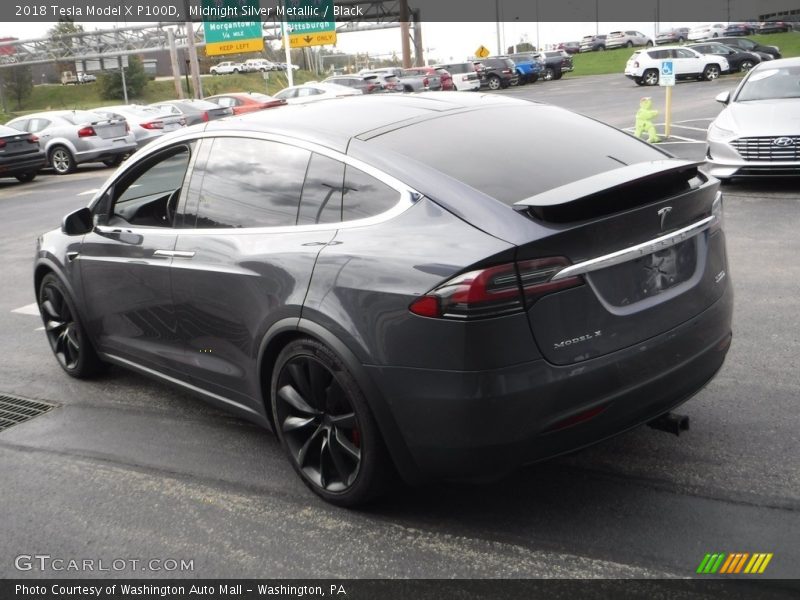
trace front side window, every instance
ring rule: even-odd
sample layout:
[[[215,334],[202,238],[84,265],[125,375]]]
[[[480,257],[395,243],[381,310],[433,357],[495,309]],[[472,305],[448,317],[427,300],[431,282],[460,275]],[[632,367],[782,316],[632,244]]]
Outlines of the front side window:
[[[311,153],[307,150],[271,141],[242,138],[217,138],[213,142],[203,177],[196,219],[196,228],[231,228],[288,226],[296,223],[302,188]]]
[[[139,168],[125,175],[114,185],[114,199],[110,212],[109,225],[121,225],[125,224],[148,227],[173,227],[179,198],[190,159],[190,146],[181,145],[168,149],[149,159]]]

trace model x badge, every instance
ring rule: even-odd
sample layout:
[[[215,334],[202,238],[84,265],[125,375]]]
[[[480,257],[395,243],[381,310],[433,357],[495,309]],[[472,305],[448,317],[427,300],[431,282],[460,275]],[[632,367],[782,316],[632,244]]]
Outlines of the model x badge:
[[[794,145],[795,143],[794,139],[789,137],[781,137],[773,139],[773,145],[781,147],[785,147]]]
[[[672,211],[672,207],[665,207],[661,209],[657,213],[660,217],[660,225],[662,232],[665,228],[665,223],[667,215]]]

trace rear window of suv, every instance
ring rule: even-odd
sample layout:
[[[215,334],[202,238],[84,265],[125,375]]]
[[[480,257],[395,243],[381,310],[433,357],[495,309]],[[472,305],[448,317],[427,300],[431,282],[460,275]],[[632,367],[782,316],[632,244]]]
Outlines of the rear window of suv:
[[[403,127],[373,138],[369,141],[429,166],[509,205],[537,194],[574,181],[629,164],[653,160],[662,160],[667,156],[652,146],[598,122],[552,106],[532,104],[528,106],[503,106],[446,115]],[[480,123],[482,132],[479,149],[475,147],[474,130],[476,122]],[[530,176],[532,165],[536,168],[536,177]],[[575,143],[575,140],[591,140],[591,143]]]

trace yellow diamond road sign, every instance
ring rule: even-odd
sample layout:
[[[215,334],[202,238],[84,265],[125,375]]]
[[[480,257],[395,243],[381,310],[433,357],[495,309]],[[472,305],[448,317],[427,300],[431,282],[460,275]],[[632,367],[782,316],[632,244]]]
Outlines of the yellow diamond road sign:
[[[297,48],[320,45],[329,45],[336,44],[337,40],[337,35],[335,31],[327,31],[325,32],[320,32],[301,34],[293,34],[289,36],[291,48]]]
[[[475,52],[475,56],[480,58],[484,58],[488,57],[491,53],[489,49],[482,45],[478,47],[478,48]]]

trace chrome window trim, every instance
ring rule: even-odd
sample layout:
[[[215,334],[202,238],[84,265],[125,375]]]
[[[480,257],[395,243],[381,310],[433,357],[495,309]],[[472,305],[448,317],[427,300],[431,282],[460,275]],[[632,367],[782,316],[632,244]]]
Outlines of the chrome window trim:
[[[572,265],[561,270],[552,277],[551,281],[556,281],[570,277],[586,274],[613,266],[672,247],[697,235],[710,228],[716,217],[712,215],[676,231],[624,249]]]
[[[392,219],[409,209],[421,198],[422,194],[396,178],[358,159],[324,146],[285,135],[262,132],[249,132],[238,130],[216,130],[188,133],[179,133],[166,140],[161,140],[144,148],[142,158],[162,150],[169,146],[199,140],[233,137],[276,142],[304,149],[333,159],[358,169],[371,176],[397,191],[400,197],[394,207],[377,215],[363,219],[322,224],[243,228],[171,228],[180,235],[256,234],[325,231],[336,229],[348,229],[376,225]],[[142,233],[164,228],[156,227],[130,227],[101,225],[94,228],[101,233],[109,233],[116,229],[134,233]],[[113,179],[103,186],[90,203],[90,207],[125,173],[134,165],[120,170]]]

